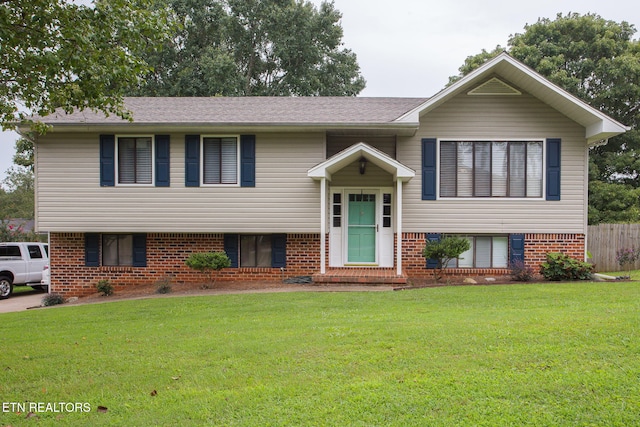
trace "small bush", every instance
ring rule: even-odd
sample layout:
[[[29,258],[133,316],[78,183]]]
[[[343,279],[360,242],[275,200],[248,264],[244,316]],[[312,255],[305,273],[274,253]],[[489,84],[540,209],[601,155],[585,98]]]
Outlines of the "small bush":
[[[112,286],[109,280],[103,279],[96,284],[96,286],[97,290],[104,296],[108,296],[112,295],[114,291]]]
[[[524,282],[528,282],[533,280],[535,275],[534,270],[530,267],[525,265],[524,261],[519,260],[514,262],[513,262],[510,268],[511,272],[510,274],[512,280],[517,281]]]
[[[434,275],[437,282],[442,278],[444,267],[445,269],[450,261],[456,258],[466,251],[470,249],[470,242],[467,238],[456,236],[446,236],[438,241],[427,241],[423,251],[423,255],[427,260],[432,259],[437,260],[437,265],[434,271]]]
[[[56,293],[52,293],[45,295],[42,299],[42,306],[51,306],[63,304],[65,303],[64,297],[60,294]]]
[[[554,281],[567,280],[588,280],[592,278],[593,266],[592,264],[576,260],[563,253],[548,253],[546,262],[541,264],[541,274],[548,280]]]
[[[209,281],[215,283],[217,278],[217,274],[221,269],[231,267],[231,261],[225,252],[209,252],[207,253],[194,253],[189,256],[185,262],[186,265],[191,268],[209,274]],[[215,276],[212,275],[216,272]]]
[[[156,283],[156,293],[160,294],[164,294],[171,293],[172,290],[171,279],[167,277],[160,280]]]

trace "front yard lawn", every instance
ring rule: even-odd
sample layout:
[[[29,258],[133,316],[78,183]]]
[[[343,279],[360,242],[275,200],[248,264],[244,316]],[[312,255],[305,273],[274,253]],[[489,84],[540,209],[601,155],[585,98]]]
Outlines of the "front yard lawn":
[[[439,287],[399,292],[285,293],[163,298],[33,310],[26,312],[1,314],[2,359],[0,366],[1,425],[99,425],[349,426],[627,426],[640,424],[640,285],[636,282]],[[9,403],[26,402],[44,403],[79,402],[86,411],[39,412],[27,420],[27,413],[4,410]]]

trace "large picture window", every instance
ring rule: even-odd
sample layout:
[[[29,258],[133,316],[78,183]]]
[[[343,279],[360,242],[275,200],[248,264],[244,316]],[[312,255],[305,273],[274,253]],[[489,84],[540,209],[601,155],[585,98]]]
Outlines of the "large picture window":
[[[238,184],[238,145],[236,137],[204,137],[202,142],[203,146],[203,184]]]
[[[118,152],[118,168],[118,184],[152,184],[153,162],[152,137],[119,137],[117,142]]]
[[[495,197],[538,198],[542,197],[543,156],[543,141],[440,141],[440,197]]]

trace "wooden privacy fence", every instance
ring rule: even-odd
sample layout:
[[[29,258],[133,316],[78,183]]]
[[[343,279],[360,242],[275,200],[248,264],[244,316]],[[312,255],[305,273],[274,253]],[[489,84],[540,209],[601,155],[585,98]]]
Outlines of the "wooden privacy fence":
[[[616,252],[621,249],[631,248],[640,249],[640,224],[602,224],[594,226],[588,226],[587,249],[591,254],[591,258],[590,262],[594,263],[597,271],[620,271],[622,270],[616,259]],[[634,270],[640,269],[640,259],[630,268]]]

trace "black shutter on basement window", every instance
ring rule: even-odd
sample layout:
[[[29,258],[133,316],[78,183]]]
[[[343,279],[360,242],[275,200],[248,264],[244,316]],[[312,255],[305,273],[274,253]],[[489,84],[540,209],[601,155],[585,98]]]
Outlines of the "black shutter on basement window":
[[[509,237],[509,260],[511,267],[517,262],[524,262],[524,242],[525,238],[524,234],[510,234]]]
[[[133,260],[132,265],[135,267],[147,267],[146,246],[146,234],[133,234]]]
[[[224,234],[224,250],[227,256],[231,262],[231,268],[238,268],[239,264],[239,234]]]
[[[100,235],[96,233],[85,233],[85,266],[90,267],[98,267],[100,264],[99,254],[100,252]]]
[[[286,234],[273,234],[272,237],[272,267],[279,268],[286,267],[286,250],[287,238]]]
[[[430,258],[432,259],[427,259],[426,264],[426,268],[429,269],[434,269],[438,267],[439,260],[438,259]],[[432,241],[439,242],[441,238],[441,234],[439,233],[428,233],[427,236],[427,241]]]

